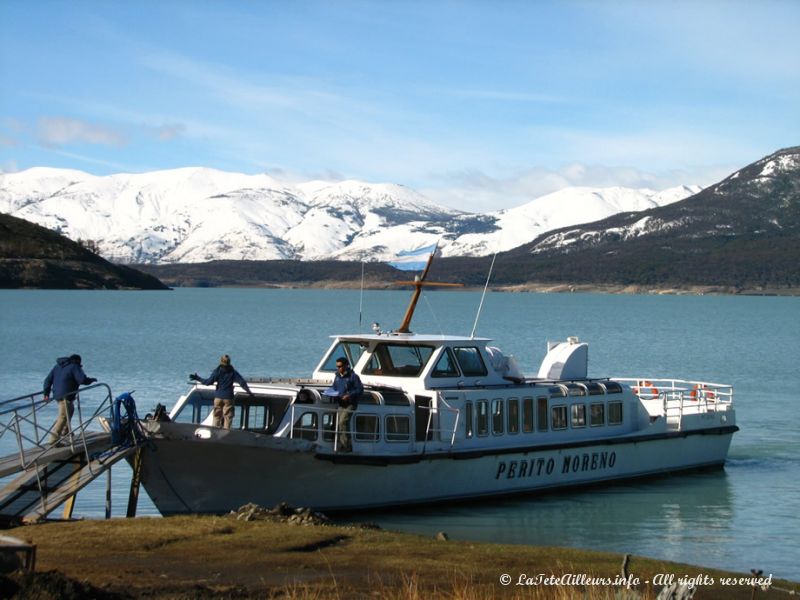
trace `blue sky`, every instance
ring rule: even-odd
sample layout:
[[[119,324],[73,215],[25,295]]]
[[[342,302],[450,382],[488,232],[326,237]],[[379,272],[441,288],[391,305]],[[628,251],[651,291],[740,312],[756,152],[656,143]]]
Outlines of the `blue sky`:
[[[791,0],[739,1],[443,1],[191,1],[187,0],[93,1],[1,0],[0,5],[0,170],[7,172],[38,166],[74,168],[99,175],[198,166],[249,173],[266,172],[286,181],[348,178],[408,185],[440,204],[477,211],[514,206],[567,185],[667,187],[684,183],[709,184],[779,148],[800,144],[800,2]]]

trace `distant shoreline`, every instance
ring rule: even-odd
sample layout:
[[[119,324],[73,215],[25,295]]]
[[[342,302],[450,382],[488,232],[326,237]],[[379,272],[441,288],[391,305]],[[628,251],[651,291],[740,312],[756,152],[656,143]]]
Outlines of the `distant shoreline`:
[[[635,284],[581,284],[559,283],[527,283],[523,284],[489,286],[488,291],[499,293],[589,293],[655,295],[722,295],[745,296],[780,296],[791,297],[800,296],[800,287],[777,288],[743,288],[739,289],[729,286],[698,285],[690,286],[666,286],[660,287]],[[361,289],[361,281],[346,281],[326,280],[311,282],[233,282],[221,284],[193,285],[181,285],[168,279],[161,279],[169,287],[183,287],[293,289]],[[393,285],[389,282],[377,284],[373,280],[362,287],[367,290],[407,290],[409,286]],[[449,291],[479,291],[484,288],[477,286],[466,286],[462,288],[449,288]]]

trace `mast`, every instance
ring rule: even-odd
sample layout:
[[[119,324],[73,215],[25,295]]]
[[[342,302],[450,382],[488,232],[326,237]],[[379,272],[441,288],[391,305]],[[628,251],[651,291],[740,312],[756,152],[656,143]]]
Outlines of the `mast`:
[[[413,293],[402,323],[397,330],[398,333],[410,333],[410,325],[413,315],[415,309],[423,287],[425,286],[434,287],[463,287],[463,284],[457,283],[431,282],[426,281],[427,276],[435,255],[438,248],[438,241],[436,246],[430,255],[424,270],[421,276],[416,276],[414,281],[402,281],[394,282],[398,285],[413,285],[415,289]]]

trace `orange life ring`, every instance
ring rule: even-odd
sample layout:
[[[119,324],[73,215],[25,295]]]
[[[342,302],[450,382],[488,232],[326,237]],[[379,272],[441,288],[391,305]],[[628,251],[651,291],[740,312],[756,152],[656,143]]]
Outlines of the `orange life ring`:
[[[691,400],[696,401],[702,398],[708,401],[715,401],[715,392],[711,390],[704,384],[698,384],[694,386],[691,392]]]
[[[633,388],[633,392],[638,395],[643,394],[649,393],[651,395],[651,399],[657,398],[659,394],[658,388],[653,385],[652,382],[644,380],[637,381],[637,386]]]

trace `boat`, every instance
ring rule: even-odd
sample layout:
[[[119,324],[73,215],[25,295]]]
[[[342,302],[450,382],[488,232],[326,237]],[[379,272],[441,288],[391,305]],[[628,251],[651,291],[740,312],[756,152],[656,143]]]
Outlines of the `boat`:
[[[332,335],[332,343],[308,377],[285,379],[264,378],[248,380],[252,397],[237,387],[235,423],[229,430],[212,426],[214,387],[194,383],[163,418],[143,419],[140,430],[145,439],[135,460],[137,477],[162,515],[189,513],[225,513],[250,503],[270,508],[280,503],[331,512],[450,502],[539,492],[723,466],[736,426],[732,385],[709,382],[647,377],[588,377],[588,344],[574,337],[550,344],[536,376],[524,376],[512,356],[505,355],[490,338],[416,333],[409,328],[420,291],[426,284],[433,253],[420,277],[415,278],[411,302],[400,327],[385,332],[376,323],[370,333]],[[337,402],[325,393],[334,379],[336,358],[346,357],[365,387],[349,425],[352,447],[347,453],[338,444]]]

